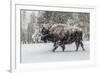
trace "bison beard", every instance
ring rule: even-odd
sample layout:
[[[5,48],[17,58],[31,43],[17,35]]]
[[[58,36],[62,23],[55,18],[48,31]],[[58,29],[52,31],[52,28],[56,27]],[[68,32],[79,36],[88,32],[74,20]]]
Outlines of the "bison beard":
[[[48,41],[50,41],[54,43],[54,47],[52,51],[55,52],[55,51],[59,46],[62,47],[63,53],[65,49],[65,45],[68,44],[70,44],[75,42],[76,48],[75,52],[76,51],[78,51],[79,46],[81,46],[84,52],[84,49],[85,51],[84,46],[82,42],[82,38],[83,32],[80,30],[76,30],[76,29],[73,31],[69,31],[63,32],[65,31],[61,29],[59,33],[58,31],[57,34],[53,29],[52,31],[44,28],[44,26],[42,30],[42,35],[44,36],[41,37],[41,41],[42,40],[46,43]],[[55,28],[54,27],[54,29],[55,29]]]

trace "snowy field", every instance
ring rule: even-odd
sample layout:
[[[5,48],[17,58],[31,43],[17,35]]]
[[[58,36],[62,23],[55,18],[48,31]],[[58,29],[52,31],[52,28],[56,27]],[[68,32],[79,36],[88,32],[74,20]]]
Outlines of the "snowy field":
[[[62,50],[60,46],[56,51],[57,52],[52,52],[53,47],[53,43],[46,43],[32,44],[21,44],[21,52],[22,50],[21,55],[21,63],[25,63],[23,64],[30,63],[34,63],[38,62],[36,63],[41,62],[50,62],[65,61],[71,61],[84,60],[88,60],[89,58],[89,42],[87,41],[82,42],[84,43],[85,51],[82,51],[82,49],[80,46],[79,49],[76,53],[75,50],[76,48],[75,43],[71,44],[67,44],[66,47],[65,52],[62,52]]]

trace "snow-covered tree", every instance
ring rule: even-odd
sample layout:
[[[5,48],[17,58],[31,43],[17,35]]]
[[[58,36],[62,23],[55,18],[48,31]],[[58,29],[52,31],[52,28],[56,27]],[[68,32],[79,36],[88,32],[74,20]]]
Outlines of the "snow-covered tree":
[[[41,36],[41,32],[42,26],[46,27],[47,29],[51,28],[49,27],[55,24],[63,24],[69,26],[76,26],[82,29],[84,33],[84,38],[87,40],[89,40],[89,37],[90,33],[89,34],[90,26],[89,28],[90,24],[90,14],[88,13],[72,12],[67,12],[51,11],[39,11],[41,10],[37,11],[32,10],[34,11],[22,10],[21,11],[21,41],[25,43],[25,42],[32,43],[32,42],[35,43],[41,42],[40,38]],[[68,28],[67,26],[66,28]]]

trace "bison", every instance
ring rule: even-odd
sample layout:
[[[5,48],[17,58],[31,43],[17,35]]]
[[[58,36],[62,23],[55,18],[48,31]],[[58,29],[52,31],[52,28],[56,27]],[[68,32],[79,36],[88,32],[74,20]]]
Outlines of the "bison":
[[[82,37],[83,33],[81,29],[77,27],[66,27],[69,29],[65,30],[64,27],[66,26],[60,25],[56,25],[54,28],[53,26],[48,29],[47,29],[44,27],[42,28],[41,33],[42,33],[41,40],[42,40],[46,43],[48,41],[50,41],[54,43],[54,47],[52,51],[55,52],[55,50],[60,46],[61,46],[64,53],[65,47],[66,44],[70,44],[75,42],[76,48],[75,52],[76,51],[78,51],[79,46],[81,46],[84,52],[85,49],[84,48],[83,42],[81,41],[83,41]]]

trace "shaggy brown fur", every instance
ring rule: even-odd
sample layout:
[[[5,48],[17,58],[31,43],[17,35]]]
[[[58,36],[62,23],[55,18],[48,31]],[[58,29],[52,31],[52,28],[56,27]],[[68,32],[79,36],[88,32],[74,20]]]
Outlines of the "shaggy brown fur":
[[[66,26],[66,24],[52,24],[54,25],[50,26],[49,30],[51,34],[52,32],[55,36],[57,38],[61,40],[64,38],[65,34],[63,34],[67,32],[72,33],[76,31],[82,31],[82,29],[76,26]]]
[[[52,32],[55,36],[57,38],[61,40],[64,38],[64,26],[62,25],[54,25],[56,26],[52,26],[49,30],[51,34]]]

